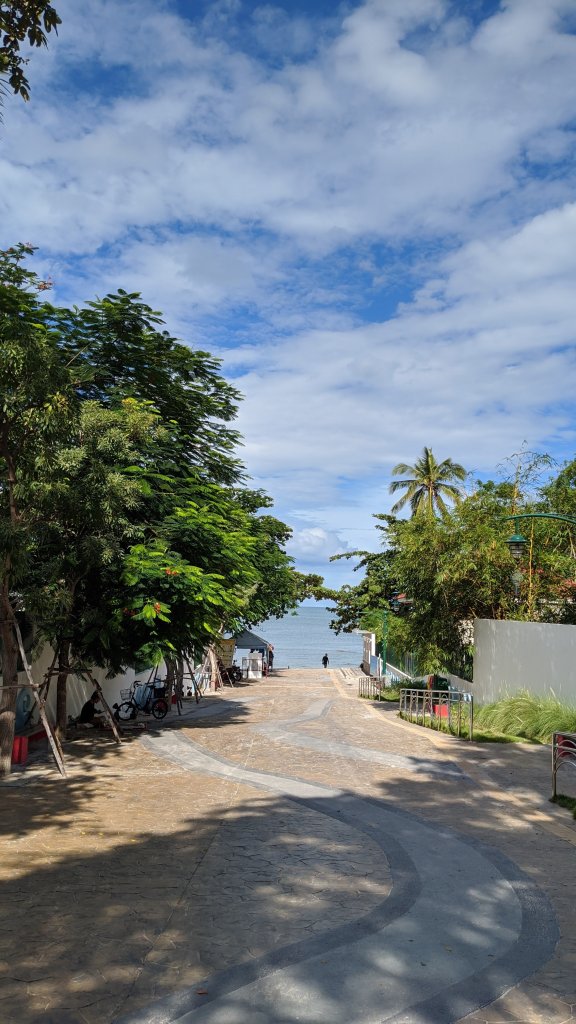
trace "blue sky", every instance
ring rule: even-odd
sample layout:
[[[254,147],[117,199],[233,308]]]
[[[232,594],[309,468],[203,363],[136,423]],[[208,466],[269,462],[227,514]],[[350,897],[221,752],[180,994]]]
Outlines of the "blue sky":
[[[433,0],[351,0],[340,5],[319,0],[267,4],[239,1],[58,0],[63,26],[46,51],[31,54],[32,102],[7,99],[0,136],[0,212],[4,242],[30,241],[39,247],[38,266],[55,280],[54,300],[79,302],[118,287],[136,290],[164,313],[171,332],[222,357],[224,372],[245,394],[237,424],[247,440],[242,454],[253,480],[275,497],[277,513],[294,527],[293,552],[301,569],[319,571],[332,583],[351,582],[349,563],[327,563],[332,553],[377,545],[371,514],[391,508],[388,486],[394,463],[415,460],[424,445],[465,465],[476,476],[487,476],[523,444],[562,460],[575,452],[576,196],[576,9],[572,0],[510,0],[506,3]]]

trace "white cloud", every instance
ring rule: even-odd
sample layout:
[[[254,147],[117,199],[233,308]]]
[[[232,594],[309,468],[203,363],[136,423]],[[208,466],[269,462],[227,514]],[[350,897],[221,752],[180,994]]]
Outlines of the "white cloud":
[[[42,248],[38,259],[57,279],[57,299],[80,301],[117,286],[139,291],[165,313],[169,328],[218,352],[246,395],[240,414],[247,467],[299,526],[293,549],[302,557],[325,559],[329,548],[374,535],[369,513],[386,508],[389,468],[399,460],[412,461],[424,444],[477,470],[489,470],[524,439],[562,454],[574,446],[575,194],[573,113],[576,36],[568,30],[573,0],[509,0],[475,26],[465,0],[364,0],[336,8],[329,19],[291,14],[287,3],[254,5],[232,0],[207,5],[206,17],[182,19],[168,0],[87,0],[81,5],[62,0],[60,36],[31,59],[32,103],[6,102],[0,149],[0,215],[7,240],[30,239]]]
[[[329,560],[331,556],[347,551],[347,546],[341,539],[336,532],[331,532],[319,527],[309,527],[295,531],[292,538],[287,547],[288,553],[304,564],[316,564],[320,562]]]
[[[572,285],[576,244],[576,204],[537,217],[516,231],[469,245],[438,264],[442,275],[431,287],[436,301],[431,307],[427,288],[390,321],[338,331],[314,331],[294,337],[281,347],[259,350],[254,369],[239,381],[247,397],[239,418],[247,440],[247,459],[260,477],[283,469],[290,479],[306,467],[317,467],[316,498],[336,493],[339,477],[359,479],[371,474],[387,476],[392,465],[401,459],[409,461],[426,444],[476,469],[487,471],[525,437],[532,443],[563,443],[567,449],[574,441],[572,405],[576,379],[576,294]]]
[[[366,233],[402,235],[462,228],[476,203],[523,186],[513,170],[525,147],[537,145],[542,132],[560,146],[563,126],[573,113],[574,91],[566,87],[576,52],[576,37],[560,33],[553,16],[567,7],[559,0],[515,5],[495,16],[467,40],[422,43],[418,52],[403,45],[406,33],[439,22],[447,8],[435,0],[397,4],[372,2],[361,5],[344,20],[338,35],[319,39],[319,52],[306,61],[275,68],[204,35],[204,30],[151,5],[113,4],[92,0],[81,14],[64,3],[62,32],[46,56],[36,55],[30,74],[39,78],[33,104],[26,110],[10,108],[6,123],[8,149],[18,169],[22,207],[7,210],[6,227],[17,233],[33,224],[38,242],[55,249],[89,249],[113,241],[128,229],[177,219],[193,230],[194,223],[216,224],[225,231],[250,222],[294,237],[303,247],[332,247]],[[54,73],[67,61],[72,69],[96,59],[112,74],[129,66],[136,90],[108,97],[99,106],[91,94],[69,92],[58,110],[45,67]],[[520,23],[527,50],[513,43]]]

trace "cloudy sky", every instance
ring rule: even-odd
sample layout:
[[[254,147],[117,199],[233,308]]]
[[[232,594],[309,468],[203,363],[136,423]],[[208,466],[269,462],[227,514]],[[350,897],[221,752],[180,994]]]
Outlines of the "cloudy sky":
[[[292,550],[302,570],[323,572],[329,582],[354,582],[347,563],[327,564],[332,553],[377,545],[370,514],[390,509],[390,470],[397,461],[413,462],[424,445],[465,465],[475,476],[486,476],[523,444],[562,460],[575,452],[576,236],[576,5],[573,0],[354,0],[285,0],[271,4],[240,0],[53,0],[64,22],[46,52],[34,52],[29,66],[32,101],[6,98],[0,136],[0,221],[3,242],[30,241],[39,246],[38,267],[55,279],[54,301],[81,301],[120,287],[138,291],[163,313],[171,332],[222,357],[224,372],[245,394],[237,423],[246,440],[242,456],[256,484],[274,496],[278,512],[295,530]]]

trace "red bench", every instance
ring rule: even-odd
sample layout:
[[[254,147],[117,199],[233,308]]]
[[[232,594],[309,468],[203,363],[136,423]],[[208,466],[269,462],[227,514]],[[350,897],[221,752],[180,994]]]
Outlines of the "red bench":
[[[45,729],[40,723],[31,727],[31,729],[24,733],[14,737],[12,752],[12,764],[26,764],[28,756],[29,747],[29,743],[38,740],[44,739],[46,735]]]

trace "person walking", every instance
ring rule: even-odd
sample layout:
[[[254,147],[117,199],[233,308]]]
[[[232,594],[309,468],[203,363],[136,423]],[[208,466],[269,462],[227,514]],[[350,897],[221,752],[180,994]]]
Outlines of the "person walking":
[[[322,658],[322,663],[325,670],[328,666],[329,662],[329,658],[327,653],[326,652]]]

